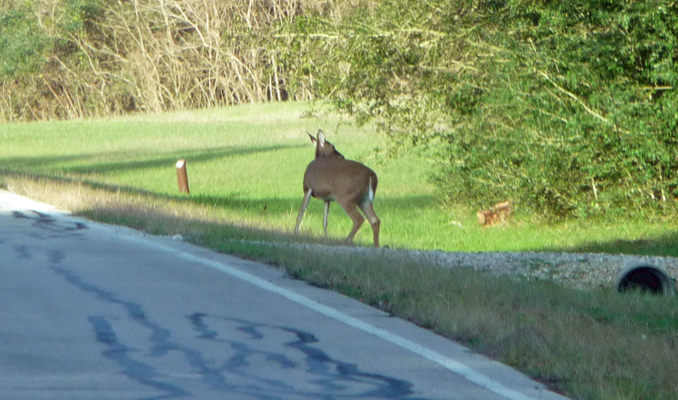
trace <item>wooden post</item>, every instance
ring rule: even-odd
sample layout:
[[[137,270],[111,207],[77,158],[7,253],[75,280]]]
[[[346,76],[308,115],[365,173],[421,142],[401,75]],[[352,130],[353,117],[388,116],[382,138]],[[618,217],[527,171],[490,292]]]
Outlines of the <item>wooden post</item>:
[[[177,174],[177,178],[179,190],[180,193],[184,193],[190,195],[188,180],[187,176],[186,161],[185,159],[180,159],[176,164]]]

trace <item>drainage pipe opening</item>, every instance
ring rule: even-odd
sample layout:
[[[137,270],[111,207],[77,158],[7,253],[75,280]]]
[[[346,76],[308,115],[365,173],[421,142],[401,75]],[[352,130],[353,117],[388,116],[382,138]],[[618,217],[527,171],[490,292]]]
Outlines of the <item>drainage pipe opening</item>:
[[[615,289],[620,292],[625,292],[631,290],[639,290],[648,292],[654,294],[668,296],[674,296],[676,291],[674,279],[666,274],[663,270],[650,264],[640,263],[635,263],[628,266],[621,270],[617,278],[615,285]]]

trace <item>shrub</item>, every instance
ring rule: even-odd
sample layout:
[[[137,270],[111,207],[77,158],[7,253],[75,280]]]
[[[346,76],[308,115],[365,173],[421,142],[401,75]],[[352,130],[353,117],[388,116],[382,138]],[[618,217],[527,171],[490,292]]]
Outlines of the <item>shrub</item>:
[[[433,175],[450,202],[480,206],[509,198],[526,210],[558,217],[585,216],[650,209],[674,209],[678,191],[678,115],[677,110],[678,4],[661,0],[644,2],[577,0],[562,2],[540,1],[495,1],[473,2],[444,0],[436,1],[383,1],[377,10],[359,9],[351,21],[333,25],[333,36],[343,38],[335,52],[343,61],[321,71],[320,81],[337,106],[364,121],[375,118],[399,147],[408,144],[437,148],[439,164]]]

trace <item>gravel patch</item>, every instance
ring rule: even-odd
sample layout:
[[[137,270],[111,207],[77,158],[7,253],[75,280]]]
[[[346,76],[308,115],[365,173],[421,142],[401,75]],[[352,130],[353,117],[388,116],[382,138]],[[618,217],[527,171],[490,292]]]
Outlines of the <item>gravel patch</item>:
[[[400,254],[404,257],[419,259],[423,262],[443,268],[453,268],[462,267],[494,274],[520,276],[535,280],[548,281],[578,289],[588,290],[596,288],[612,288],[621,270],[631,263],[646,263],[663,269],[674,281],[678,279],[678,258],[668,257],[601,254],[591,253],[491,252],[476,253],[414,250],[380,249],[376,251],[385,252],[392,256]],[[358,254],[375,251],[371,247],[352,247],[262,242],[258,244],[282,246],[297,246],[303,248],[321,249],[329,254]]]
[[[611,288],[614,284],[621,269],[631,263],[646,263],[661,268],[674,280],[678,278],[678,258],[666,257],[618,255],[583,253],[541,253],[533,252],[511,253],[499,252],[477,253],[462,253],[435,251],[426,252],[414,252],[441,267],[448,268],[461,266],[500,275],[515,275],[537,280],[548,281],[579,289],[591,289],[599,287]]]

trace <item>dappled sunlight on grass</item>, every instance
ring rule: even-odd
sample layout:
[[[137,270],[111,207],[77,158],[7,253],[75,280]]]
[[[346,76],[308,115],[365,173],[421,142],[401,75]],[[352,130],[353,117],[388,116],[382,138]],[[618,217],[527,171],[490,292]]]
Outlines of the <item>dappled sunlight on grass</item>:
[[[274,231],[289,231],[293,228],[302,196],[302,180],[305,167],[313,159],[313,149],[306,133],[322,128],[345,157],[367,163],[380,176],[374,209],[382,221],[382,245],[400,248],[438,249],[453,251],[580,251],[666,255],[678,255],[675,234],[678,224],[673,220],[604,221],[592,224],[588,221],[572,221],[554,224],[532,220],[518,212],[507,224],[483,228],[478,225],[474,210],[448,206],[440,203],[433,185],[428,181],[431,165],[429,160],[414,154],[403,154],[397,158],[384,158],[382,153],[372,150],[386,146],[383,138],[368,134],[370,129],[359,130],[350,122],[328,113],[313,117],[304,116],[309,106],[305,103],[286,103],[275,105],[268,104],[152,115],[140,115],[98,120],[5,125],[0,128],[3,150],[0,154],[0,172],[5,175],[37,176],[77,182],[115,192],[141,193],[164,199],[182,198],[177,192],[174,164],[180,158],[187,159],[189,182],[192,195],[181,203],[201,205],[210,210],[205,218],[221,219],[226,216]],[[339,207],[335,205],[331,207],[329,236],[336,239],[344,239],[351,229],[351,221]],[[313,236],[322,236],[322,201],[312,200],[301,231]],[[372,233],[366,224],[356,237],[357,244],[369,245]]]

